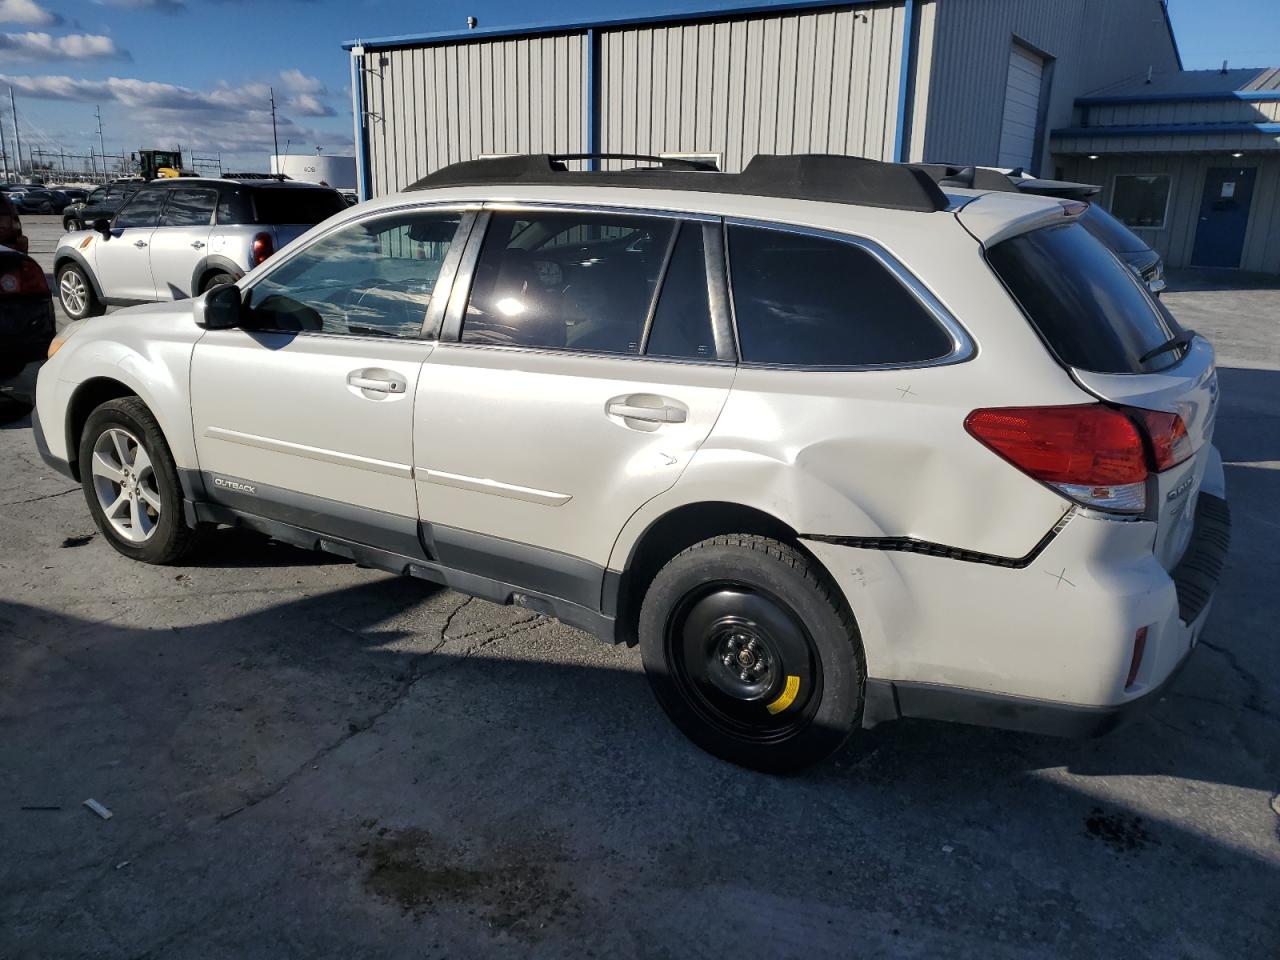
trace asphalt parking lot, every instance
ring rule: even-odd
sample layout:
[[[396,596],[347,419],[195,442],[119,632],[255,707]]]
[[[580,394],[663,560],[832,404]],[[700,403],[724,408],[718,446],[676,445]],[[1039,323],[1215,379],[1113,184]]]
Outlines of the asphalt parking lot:
[[[1217,426],[1235,522],[1232,554],[1203,643],[1171,693],[1148,715],[1104,740],[1068,742],[944,724],[901,722],[864,733],[836,762],[799,777],[770,779],[704,756],[674,730],[649,696],[636,650],[610,648],[556,622],[227,530],[187,566],[160,569],[128,562],[97,537],[79,489],[40,463],[26,418],[0,430],[0,957],[704,957],[1259,958],[1280,956],[1280,561],[1280,289],[1229,279],[1176,276],[1169,307],[1218,344],[1223,403]],[[48,218],[26,217],[33,253],[47,263],[59,228]],[[81,805],[90,797],[112,811],[105,821]]]

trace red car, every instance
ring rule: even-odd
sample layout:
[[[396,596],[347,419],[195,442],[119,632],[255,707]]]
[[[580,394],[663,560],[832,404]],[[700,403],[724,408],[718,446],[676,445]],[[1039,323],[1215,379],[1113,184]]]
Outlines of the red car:
[[[8,197],[0,191],[0,246],[4,246],[24,254],[28,252],[28,239],[22,231],[22,226],[20,218]]]

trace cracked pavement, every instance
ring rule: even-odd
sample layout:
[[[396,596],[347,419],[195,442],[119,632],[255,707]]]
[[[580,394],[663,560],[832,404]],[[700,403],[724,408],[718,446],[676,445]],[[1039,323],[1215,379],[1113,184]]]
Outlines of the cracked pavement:
[[[1171,293],[1167,301],[1189,326],[1224,337],[1220,426],[1235,524],[1233,550],[1202,649],[1153,713],[1103,740],[1067,742],[943,724],[901,722],[864,733],[836,762],[799,777],[770,779],[703,756],[671,727],[649,695],[635,650],[607,647],[559,623],[232,531],[221,531],[202,555],[181,568],[145,567],[115,555],[95,532],[82,500],[36,459],[27,420],[0,428],[0,852],[0,958],[575,957],[1258,957],[1280,956],[1280,669],[1280,557],[1274,547],[1280,515],[1280,291]],[[80,806],[90,796],[114,813],[106,822]]]

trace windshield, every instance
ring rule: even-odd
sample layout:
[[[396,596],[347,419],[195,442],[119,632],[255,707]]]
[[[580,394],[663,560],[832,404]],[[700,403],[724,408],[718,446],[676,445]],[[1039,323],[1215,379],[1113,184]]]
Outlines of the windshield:
[[[1141,281],[1082,225],[1073,223],[1035,230],[998,243],[987,251],[988,261],[1052,351],[1067,366],[1097,373],[1140,373],[1163,369],[1180,360],[1181,351],[1167,351],[1143,361],[1143,357],[1181,331],[1171,315],[1148,293]]]
[[[1087,230],[1115,252],[1120,253],[1145,253],[1150,250],[1150,246],[1116,218],[1100,207],[1091,203],[1079,221]]]
[[[254,222],[258,224],[291,224],[314,225],[347,208],[346,203],[335,190],[320,188],[313,189],[297,188],[265,188],[253,190],[251,194],[254,211]]]

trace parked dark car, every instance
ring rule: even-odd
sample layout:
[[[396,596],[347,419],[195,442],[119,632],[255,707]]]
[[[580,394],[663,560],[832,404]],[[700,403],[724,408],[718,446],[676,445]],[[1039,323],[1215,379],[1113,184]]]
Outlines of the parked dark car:
[[[68,232],[84,229],[99,218],[111,219],[116,211],[145,184],[141,181],[116,181],[96,188],[90,192],[85,200],[69,205],[63,212],[63,228]]]
[[[29,248],[29,242],[23,231],[22,223],[18,213],[7,194],[0,192],[0,245],[25,254]]]
[[[1080,218],[1080,223],[1141,277],[1153,294],[1159,295],[1166,287],[1162,257],[1148,244],[1095,201],[1102,188],[1093,184],[1028,177],[1021,169],[1005,170],[997,168],[948,164],[916,164],[944,188],[948,186],[1000,192],[1019,192],[1089,202],[1089,207]]]
[[[45,360],[55,332],[54,308],[50,289],[43,268],[27,254],[0,248],[0,392],[6,398],[29,405],[34,402],[35,369]]]
[[[54,192],[42,187],[28,187],[20,191],[14,191],[10,194],[10,198],[21,213],[44,214],[59,213],[67,205]]]
[[[90,192],[88,189],[72,187],[59,187],[58,191],[68,197],[69,202],[73,203],[82,201],[86,199]]]

